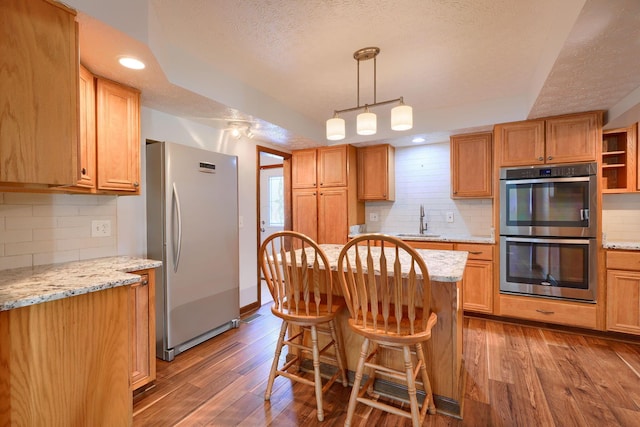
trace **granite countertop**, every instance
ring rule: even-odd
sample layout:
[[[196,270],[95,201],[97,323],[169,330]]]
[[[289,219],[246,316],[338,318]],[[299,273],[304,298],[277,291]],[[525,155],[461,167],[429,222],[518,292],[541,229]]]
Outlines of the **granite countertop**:
[[[421,235],[417,233],[382,233],[398,237],[403,240],[410,241],[444,242],[470,243],[491,244],[495,244],[495,238],[488,236],[457,235],[450,235],[432,234],[428,233]],[[358,234],[351,234],[347,237],[352,238],[358,236]]]
[[[609,241],[603,243],[603,248],[606,249],[613,249],[634,250],[639,250],[640,252],[640,242],[623,242]]]
[[[0,311],[8,310],[82,294],[140,282],[140,276],[128,272],[159,267],[163,264],[159,261],[141,258],[121,256],[80,261],[4,270],[0,271]]]
[[[429,272],[429,276],[432,281],[447,282],[456,282],[461,280],[464,272],[468,255],[468,252],[464,251],[436,250],[418,249],[416,251],[422,256]],[[332,269],[337,269],[337,261],[339,254],[344,245],[322,244],[320,246],[326,254]],[[393,256],[391,251],[388,257],[389,263],[392,263]],[[371,248],[375,250],[380,248]],[[403,262],[401,257],[401,264]]]

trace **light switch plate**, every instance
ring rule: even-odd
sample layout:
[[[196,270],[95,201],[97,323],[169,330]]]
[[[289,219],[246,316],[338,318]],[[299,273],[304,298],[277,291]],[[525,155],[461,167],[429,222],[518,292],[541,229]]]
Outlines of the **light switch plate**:
[[[372,222],[377,222],[379,220],[378,213],[371,212],[369,216],[369,220]]]
[[[454,213],[452,212],[447,212],[446,215],[446,222],[451,223],[455,222],[454,221]]]

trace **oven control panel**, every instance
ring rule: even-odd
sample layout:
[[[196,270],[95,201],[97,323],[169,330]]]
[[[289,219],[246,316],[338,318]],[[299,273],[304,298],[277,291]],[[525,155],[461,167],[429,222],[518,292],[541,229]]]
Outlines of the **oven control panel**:
[[[596,175],[597,167],[597,163],[593,162],[591,163],[587,163],[560,165],[551,166],[533,167],[503,168],[500,173],[500,179],[525,179],[546,178],[569,177]]]

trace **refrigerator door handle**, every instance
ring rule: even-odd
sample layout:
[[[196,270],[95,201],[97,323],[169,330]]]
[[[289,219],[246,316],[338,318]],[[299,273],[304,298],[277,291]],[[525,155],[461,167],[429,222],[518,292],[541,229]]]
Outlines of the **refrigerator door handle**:
[[[177,243],[177,247],[174,251],[174,272],[177,272],[180,258],[181,247],[182,235],[182,230],[181,211],[180,202],[177,189],[175,182],[173,184],[173,198],[175,206],[175,211],[177,215],[177,224],[178,230]],[[176,248],[175,242],[173,242],[173,247]],[[173,239],[173,232],[172,237]]]

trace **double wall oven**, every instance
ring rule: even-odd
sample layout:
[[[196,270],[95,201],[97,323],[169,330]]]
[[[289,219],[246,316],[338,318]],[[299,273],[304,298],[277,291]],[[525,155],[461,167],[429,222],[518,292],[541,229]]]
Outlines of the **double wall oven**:
[[[595,302],[597,281],[597,163],[592,163],[573,164],[510,168],[502,168],[500,172],[500,199],[501,203],[500,222],[500,293],[539,296],[590,302]]]

